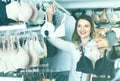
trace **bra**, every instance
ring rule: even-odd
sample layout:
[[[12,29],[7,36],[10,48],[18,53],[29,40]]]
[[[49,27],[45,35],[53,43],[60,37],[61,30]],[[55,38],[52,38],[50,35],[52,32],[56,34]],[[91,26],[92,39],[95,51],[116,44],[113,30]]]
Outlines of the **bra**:
[[[98,75],[96,76],[105,75],[110,75],[113,68],[113,63],[107,60],[106,56],[107,50],[104,51],[104,57],[103,57],[99,59],[95,62],[95,67],[93,67],[93,65],[90,59],[84,55],[84,54],[83,50],[82,51],[82,55],[78,62],[77,61],[76,71],[80,71],[84,73],[88,73]],[[82,46],[81,49],[84,49],[83,48]]]
[[[107,17],[106,11],[105,8],[102,12],[102,13],[99,17],[94,11],[93,9],[92,14],[92,16],[95,23],[96,24],[105,24],[109,23],[109,21]]]
[[[48,32],[48,36],[54,38],[55,37],[54,32],[55,28],[54,25],[47,21],[45,23],[41,28],[40,32],[43,37],[47,37],[46,34],[46,32]]]
[[[0,26],[4,25],[8,25],[12,20],[7,18],[6,5],[10,3],[9,2],[5,2],[1,0],[0,3]]]
[[[47,37],[46,36],[45,32],[47,31],[48,33],[49,38],[50,37],[54,37],[52,38],[56,37],[60,37],[65,36],[65,24],[66,14],[64,12],[64,16],[61,22],[61,25],[55,29],[54,25],[47,21],[45,23],[41,28],[41,35],[43,35],[43,37]]]

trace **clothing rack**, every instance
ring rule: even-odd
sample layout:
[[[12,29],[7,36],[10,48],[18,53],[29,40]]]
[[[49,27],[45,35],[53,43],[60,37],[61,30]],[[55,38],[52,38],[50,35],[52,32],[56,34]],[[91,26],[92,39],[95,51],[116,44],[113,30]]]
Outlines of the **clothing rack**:
[[[22,73],[27,72],[39,72],[41,67],[46,68],[50,67],[49,66],[49,64],[47,63],[45,64],[43,64],[39,65],[39,67],[31,69],[27,69],[19,71]]]
[[[54,0],[43,0],[42,3],[42,4],[46,4],[45,7],[51,5],[53,3],[54,3],[58,6],[56,7],[61,10],[68,15],[71,15],[69,11],[68,11],[57,2]],[[45,3],[49,3],[49,5],[48,5]]]
[[[57,5],[58,9],[60,9],[66,13],[67,15],[71,15],[69,11],[68,11],[57,2],[54,0],[52,1]]]
[[[17,24],[6,26],[0,26],[0,31],[1,31],[14,30],[26,29],[27,27],[25,23],[21,23],[23,24]]]
[[[0,81],[24,81],[24,78],[22,77],[16,77],[18,78],[10,77],[0,77]]]
[[[39,26],[31,27],[27,27],[25,23],[23,24],[14,25],[6,26],[0,26],[0,32],[1,30],[0,34],[2,35],[9,34],[16,34],[28,32],[36,31],[40,31],[41,27],[39,24]]]

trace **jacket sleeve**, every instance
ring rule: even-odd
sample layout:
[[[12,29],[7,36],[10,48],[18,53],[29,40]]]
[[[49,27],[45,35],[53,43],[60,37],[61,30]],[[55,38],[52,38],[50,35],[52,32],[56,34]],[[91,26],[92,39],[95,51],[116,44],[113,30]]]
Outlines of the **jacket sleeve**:
[[[59,49],[62,50],[70,52],[70,49],[71,51],[74,47],[74,44],[72,42],[66,41],[60,38],[54,38],[48,37],[47,40],[53,45]]]
[[[58,37],[57,38],[54,32],[54,25],[52,23],[48,22],[47,21],[41,29],[41,36],[42,34],[44,38],[45,36],[49,42],[56,47],[61,50],[68,51],[70,52],[71,49],[73,49],[74,45],[72,42],[66,41]],[[45,31],[48,31],[49,32],[48,36],[46,36]]]

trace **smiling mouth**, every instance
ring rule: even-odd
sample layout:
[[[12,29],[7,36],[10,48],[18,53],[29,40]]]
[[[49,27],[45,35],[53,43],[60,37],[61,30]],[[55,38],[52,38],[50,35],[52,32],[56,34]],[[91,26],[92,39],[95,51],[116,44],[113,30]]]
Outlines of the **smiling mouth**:
[[[86,34],[86,32],[80,32],[81,36],[82,35]]]

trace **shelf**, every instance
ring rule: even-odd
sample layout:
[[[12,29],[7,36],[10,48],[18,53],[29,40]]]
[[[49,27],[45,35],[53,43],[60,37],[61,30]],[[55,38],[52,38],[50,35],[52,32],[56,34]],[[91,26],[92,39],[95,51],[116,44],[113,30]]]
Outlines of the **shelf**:
[[[84,0],[69,1],[61,1],[59,0],[58,3],[62,6],[67,9],[73,9],[86,8],[116,8],[120,7],[120,0],[86,0],[82,1]]]
[[[25,23],[21,24],[19,24],[6,26],[0,26],[0,31],[12,30],[16,30],[25,29],[27,28]]]
[[[0,77],[0,81],[24,81],[24,78],[23,77],[19,78],[9,77]]]

